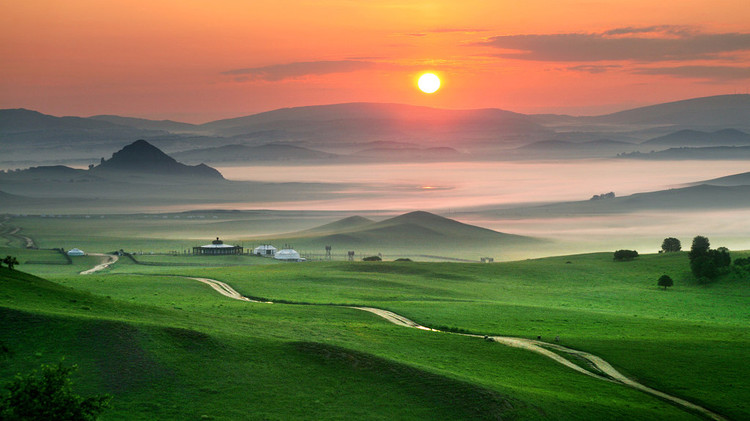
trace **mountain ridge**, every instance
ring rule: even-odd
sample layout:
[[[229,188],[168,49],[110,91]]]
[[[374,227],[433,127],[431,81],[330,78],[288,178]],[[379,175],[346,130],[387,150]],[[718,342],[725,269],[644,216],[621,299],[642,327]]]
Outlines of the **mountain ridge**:
[[[218,171],[204,164],[190,166],[180,163],[143,139],[139,139],[114,153],[109,160],[105,160],[90,170],[95,174],[113,172],[136,172],[182,176],[190,176],[215,179],[225,179]]]

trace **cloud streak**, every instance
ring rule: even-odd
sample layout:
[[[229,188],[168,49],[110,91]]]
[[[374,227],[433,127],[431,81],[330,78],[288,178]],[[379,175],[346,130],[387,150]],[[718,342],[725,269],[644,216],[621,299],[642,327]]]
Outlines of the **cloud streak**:
[[[335,61],[317,61],[285,63],[259,67],[235,69],[222,72],[223,75],[234,76],[236,81],[261,81],[276,82],[286,80],[303,78],[309,76],[315,76],[336,73],[345,73],[359,71],[369,69],[377,65],[375,62],[362,60],[339,60]]]
[[[581,33],[514,35],[495,36],[475,44],[504,50],[499,57],[523,60],[569,62],[629,61],[650,62],[725,59],[739,52],[750,51],[750,33],[705,33],[688,26],[662,26],[618,28],[598,33]]]
[[[721,81],[746,80],[750,80],[750,67],[720,66],[676,66],[674,67],[642,68],[634,69],[633,73],[647,75],[663,75],[684,78],[699,79]]]

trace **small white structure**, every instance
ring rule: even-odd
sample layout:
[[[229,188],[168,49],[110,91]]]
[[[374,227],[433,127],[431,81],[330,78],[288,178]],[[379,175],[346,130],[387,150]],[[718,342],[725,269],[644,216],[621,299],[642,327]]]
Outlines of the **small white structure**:
[[[264,244],[257,247],[253,249],[253,254],[260,256],[268,257],[272,257],[277,253],[277,249],[273,246],[268,244]]]
[[[282,261],[299,262],[306,261],[301,257],[299,253],[293,249],[286,248],[276,252],[274,258]]]
[[[68,256],[83,256],[85,255],[84,251],[81,250],[77,248],[70,249],[67,253]]]

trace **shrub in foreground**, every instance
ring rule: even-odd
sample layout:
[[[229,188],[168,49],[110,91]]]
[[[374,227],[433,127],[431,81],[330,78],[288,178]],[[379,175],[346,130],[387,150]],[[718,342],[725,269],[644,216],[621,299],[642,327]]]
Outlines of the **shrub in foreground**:
[[[0,419],[9,421],[22,420],[72,421],[87,421],[96,420],[101,412],[108,407],[111,396],[105,395],[84,398],[72,392],[72,382],[69,378],[70,373],[76,370],[77,366],[65,367],[61,362],[57,366],[49,365],[42,365],[40,372],[35,371],[25,376],[17,375],[15,379],[4,387],[11,393],[0,400]]]

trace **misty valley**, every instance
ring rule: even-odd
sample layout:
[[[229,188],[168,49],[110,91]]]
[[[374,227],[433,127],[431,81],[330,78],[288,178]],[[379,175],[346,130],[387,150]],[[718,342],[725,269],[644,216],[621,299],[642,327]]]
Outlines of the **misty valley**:
[[[27,384],[53,375],[70,375],[83,395],[93,396],[92,413],[104,419],[571,419],[736,420],[750,418],[747,356],[750,295],[750,95],[726,95],[673,102],[591,117],[523,114],[497,109],[453,110],[392,104],[358,103],[290,108],[201,124],[113,116],[57,117],[23,109],[0,110],[0,258],[0,331],[0,376]],[[0,398],[0,415],[20,413],[13,385]]]

